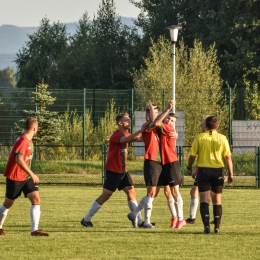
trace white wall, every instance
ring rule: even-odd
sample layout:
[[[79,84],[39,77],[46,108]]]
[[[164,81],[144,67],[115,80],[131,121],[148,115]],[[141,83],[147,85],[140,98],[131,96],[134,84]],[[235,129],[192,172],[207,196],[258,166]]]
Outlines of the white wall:
[[[258,120],[235,120],[233,121],[232,122],[232,135],[234,150],[235,153],[246,153],[247,150],[250,150],[246,147],[251,147],[260,146],[260,121]]]

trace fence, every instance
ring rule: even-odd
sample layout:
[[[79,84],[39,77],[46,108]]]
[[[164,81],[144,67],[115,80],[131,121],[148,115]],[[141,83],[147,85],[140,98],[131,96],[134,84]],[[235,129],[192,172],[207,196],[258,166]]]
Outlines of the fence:
[[[134,122],[133,118],[134,114],[134,93],[133,89],[125,90],[101,89],[84,89],[47,89],[51,92],[51,96],[56,98],[54,104],[48,107],[48,110],[58,112],[59,115],[64,114],[69,107],[71,111],[76,110],[79,115],[84,115],[86,108],[91,109],[92,113],[92,120],[96,125],[99,118],[104,115],[108,104],[113,100],[115,101],[115,108],[123,112],[128,112],[131,118],[131,121]],[[31,98],[36,96],[32,92],[37,92],[37,88],[0,88],[0,143],[13,142],[17,135],[14,131],[14,123],[29,116],[22,111],[27,110],[37,110],[33,102],[31,102]],[[231,93],[231,89],[224,89],[223,91],[228,109],[228,117],[225,124],[227,125],[228,131],[227,133],[229,142],[232,146],[232,110],[238,110],[238,107],[241,107],[241,102],[238,102],[240,97],[245,94],[243,89],[237,89]],[[170,90],[162,90],[161,94],[156,101],[161,105],[162,111],[164,108],[169,96],[171,96]],[[235,119],[239,119],[244,120],[246,117],[239,112]],[[201,93],[203,98],[207,97],[209,94],[205,88],[205,93]],[[83,124],[82,129],[83,137],[87,136],[84,130],[85,125]],[[183,104],[181,99],[178,104],[185,107],[188,104]],[[197,100],[200,105],[204,100]],[[237,97],[232,101],[233,94]],[[130,130],[133,131],[133,125]]]
[[[76,110],[79,115],[84,115],[87,108],[92,110],[92,120],[95,125],[99,118],[104,115],[108,104],[114,99],[115,105],[115,109],[125,112],[128,112],[132,120],[133,110],[133,90],[114,90],[92,89],[47,89],[51,92],[51,96],[56,98],[56,102],[47,109],[57,112],[60,115],[65,113],[68,108],[72,111]],[[6,88],[0,88],[0,142],[7,142],[12,143],[18,134],[13,132],[14,123],[29,116],[22,111],[25,110],[36,110],[35,104],[34,104],[31,99],[36,96],[32,92],[37,92],[37,88],[35,89],[30,88],[22,89],[12,88],[14,89]],[[82,130],[84,132],[84,126]]]
[[[35,159],[33,163],[33,169],[38,175],[42,183],[46,184],[91,185],[102,185],[105,176],[104,167],[107,153],[106,146],[91,146],[85,147],[86,153],[86,160],[81,160],[82,146],[61,146],[47,145],[45,146],[36,146]],[[248,152],[241,154],[233,154],[232,156],[234,167],[234,182],[233,187],[256,188],[260,188],[260,147],[243,147]],[[135,186],[139,186],[144,187],[143,168],[143,156],[136,156],[136,149],[140,149],[139,153],[144,150],[142,146],[130,146],[128,156],[128,167],[134,180]],[[187,159],[190,151],[190,147],[182,146],[177,146],[177,151],[180,163],[183,177],[183,186],[192,186],[193,182],[192,178],[186,174]],[[0,172],[3,173],[12,145],[0,145]],[[44,154],[44,159],[39,161],[39,154],[40,152]],[[96,160],[90,160],[87,158],[93,158],[93,153],[96,153]],[[5,183],[5,177],[0,178],[0,183]]]

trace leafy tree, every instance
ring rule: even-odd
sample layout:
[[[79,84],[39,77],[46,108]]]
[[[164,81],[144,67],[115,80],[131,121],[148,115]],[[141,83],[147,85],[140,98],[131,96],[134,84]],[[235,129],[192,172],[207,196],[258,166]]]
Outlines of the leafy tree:
[[[25,46],[16,55],[16,59],[15,61],[17,65],[19,78],[17,85],[17,87],[27,87],[27,88],[36,86],[42,79],[53,88],[54,87],[59,87],[59,83],[57,80],[59,75],[58,60],[66,53],[68,42],[68,37],[66,31],[66,26],[59,23],[53,23],[53,25],[50,25],[50,21],[46,18],[42,18],[39,29],[33,34],[28,36],[29,39]]]
[[[14,70],[9,67],[6,68],[0,71],[0,88],[12,88],[16,87],[16,75]]]
[[[143,55],[145,56],[149,47],[151,44],[151,39],[156,42],[160,36],[164,35],[169,37],[169,31],[167,27],[173,24],[178,24],[179,20],[180,4],[183,1],[171,0],[141,0],[143,1],[130,0],[136,7],[140,9],[140,13],[138,17],[137,21],[135,21],[136,26],[141,28],[143,32],[142,43],[143,47]]]
[[[223,133],[227,133],[227,128],[228,108],[222,88],[222,81],[220,77],[220,69],[218,65],[216,52],[214,45],[207,51],[203,49],[201,42],[195,41],[194,48],[189,48],[185,47],[183,42],[180,42],[180,47],[176,52],[176,110],[183,110],[185,113],[185,129],[187,134],[185,138],[186,144],[190,145],[194,137],[200,130],[201,117],[211,114],[218,116],[221,121],[221,129]],[[149,50],[148,57],[144,59],[145,65],[140,71],[135,71],[134,76],[135,89],[137,93],[137,105],[142,108],[148,102],[152,102],[162,106],[162,101],[157,98],[161,96],[162,89],[166,89],[168,100],[171,100],[172,84],[172,62],[171,55],[172,46],[170,42],[163,37],[160,37],[157,43],[153,42]]]
[[[246,119],[251,120],[260,120],[260,94],[259,87],[256,83],[253,87],[251,87],[249,82],[245,82],[246,86],[245,93],[245,106],[247,114],[247,115]]]
[[[107,104],[107,106],[104,117],[101,117],[98,122],[98,126],[96,127],[95,136],[96,142],[98,143],[107,145],[109,140],[109,138],[112,133],[112,132],[116,130],[117,126],[115,119],[118,113],[118,111],[119,110],[115,109],[115,104],[114,100],[111,100],[109,104]]]
[[[259,83],[260,75],[259,66],[260,68],[260,52],[259,48],[260,36],[260,16],[259,1],[255,0],[250,1],[242,0],[215,0],[209,1],[199,0],[195,1],[191,0],[180,1],[170,0],[146,0],[138,1],[132,0],[130,1],[140,8],[140,14],[136,24],[144,31],[143,44],[149,47],[149,39],[152,38],[155,42],[161,34],[169,38],[169,34],[165,27],[172,24],[181,24],[182,28],[180,33],[186,45],[192,49],[194,40],[199,40],[205,49],[209,49],[214,43],[216,49],[223,82],[223,87],[235,86],[236,98],[234,117],[236,119],[245,119],[246,115],[245,107],[250,104],[241,105],[245,98],[245,88],[248,88],[245,81],[250,83],[250,88],[254,91],[255,85]]]

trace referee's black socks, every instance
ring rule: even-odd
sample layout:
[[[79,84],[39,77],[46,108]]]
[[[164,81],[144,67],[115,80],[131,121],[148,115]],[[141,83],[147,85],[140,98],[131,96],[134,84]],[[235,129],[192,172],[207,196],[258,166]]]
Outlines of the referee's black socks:
[[[200,212],[201,216],[204,226],[204,227],[209,226],[210,226],[209,221],[210,216],[209,215],[209,204],[205,202],[201,202],[203,203],[200,203]]]

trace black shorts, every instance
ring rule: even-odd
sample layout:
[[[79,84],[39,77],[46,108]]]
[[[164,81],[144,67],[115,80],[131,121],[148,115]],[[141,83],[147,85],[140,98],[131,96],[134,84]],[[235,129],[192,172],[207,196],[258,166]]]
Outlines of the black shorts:
[[[115,192],[117,188],[119,191],[129,186],[133,186],[133,181],[129,172],[125,173],[118,173],[107,170],[106,171],[106,176],[105,181],[103,187],[104,188],[106,189]]]
[[[168,184],[172,187],[179,185],[181,185],[182,181],[181,170],[180,166],[179,161],[175,161],[175,162],[165,164],[164,166],[163,164],[163,174],[165,174],[166,175],[168,180]]]
[[[32,179],[31,178],[27,180],[23,181],[16,181],[6,178],[6,193],[5,195],[8,199],[13,200],[17,199],[21,195],[22,191],[24,195],[26,198],[28,194],[35,191],[38,191],[38,184],[34,183]]]
[[[198,186],[197,175],[195,177],[193,186],[197,186],[196,187]]]
[[[207,168],[199,167],[198,173],[197,177],[198,185],[199,192],[203,192],[211,190],[212,191],[215,193],[220,194],[222,193],[223,186],[224,182],[223,175],[223,168]]]
[[[144,163],[144,178],[146,186],[157,186],[158,184],[159,179],[162,172],[162,166],[161,162],[154,161],[150,160],[145,160]]]
[[[169,184],[166,174],[165,174],[162,172],[159,178],[157,185],[158,187],[162,186],[166,186],[169,185]]]

